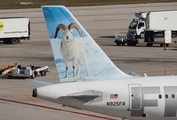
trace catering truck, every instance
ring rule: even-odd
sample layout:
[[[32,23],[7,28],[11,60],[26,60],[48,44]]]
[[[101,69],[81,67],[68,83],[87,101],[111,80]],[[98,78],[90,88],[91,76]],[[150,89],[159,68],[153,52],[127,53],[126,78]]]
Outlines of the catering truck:
[[[154,33],[158,32],[162,32],[163,34],[165,39],[167,39],[164,41],[169,41],[165,43],[170,43],[171,41],[171,37],[173,38],[177,36],[177,11],[157,11],[155,12],[148,12],[146,18],[146,29],[144,30],[145,32],[145,37],[144,42],[147,42],[147,46],[152,46],[155,42],[154,37]],[[163,45],[161,44],[160,44],[161,46]],[[168,39],[167,37],[168,35]],[[169,37],[170,35],[170,39]]]
[[[177,11],[152,11],[150,12],[136,12],[135,15],[138,19],[134,19],[131,21],[127,35],[122,37],[122,35],[115,34],[115,43],[118,45],[123,44],[121,45],[125,45],[126,42],[128,46],[134,46],[138,43],[136,39],[137,38],[144,38],[145,36],[145,31],[146,33],[146,37],[143,42],[147,42],[147,46],[151,46],[155,43],[160,43],[154,41],[154,36],[161,35],[165,37],[164,35],[168,35],[164,33],[168,30],[168,34],[170,30],[171,37],[173,38],[177,36]],[[165,42],[163,40],[160,44],[160,46],[163,46],[163,44],[161,43]],[[126,39],[127,38],[136,38],[134,39]],[[129,37],[129,36],[133,36],[134,37]],[[124,39],[122,39],[123,37]],[[168,44],[167,45],[168,47]]]
[[[28,18],[20,17],[7,17],[3,18],[0,18],[0,41],[2,41],[6,44],[15,44],[20,42],[20,40],[30,40],[30,22]]]
[[[128,32],[126,36],[121,35],[117,34],[115,34],[115,41],[116,45],[125,45],[126,42],[128,46],[135,46],[139,43],[138,42],[137,38],[144,38],[144,29],[146,29],[146,21],[145,23],[146,16],[148,12],[136,12],[135,15],[137,18],[138,19],[133,19],[130,23]]]

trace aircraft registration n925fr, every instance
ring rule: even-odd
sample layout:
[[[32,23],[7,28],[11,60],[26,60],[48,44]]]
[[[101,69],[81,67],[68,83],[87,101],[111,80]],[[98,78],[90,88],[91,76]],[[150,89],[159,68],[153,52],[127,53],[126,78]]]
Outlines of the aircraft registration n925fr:
[[[177,76],[165,76],[143,77],[138,77],[129,75],[125,73],[115,66],[113,63],[101,49],[76,19],[69,11],[66,7],[62,6],[43,6],[42,8],[48,32],[49,37],[53,52],[55,62],[60,82],[59,84],[49,84],[42,82],[40,83],[38,80],[38,85],[44,85],[44,86],[33,89],[33,97],[37,97],[43,99],[61,104],[65,106],[70,106],[75,108],[87,110],[118,117],[124,119],[147,120],[176,120],[177,102]]]

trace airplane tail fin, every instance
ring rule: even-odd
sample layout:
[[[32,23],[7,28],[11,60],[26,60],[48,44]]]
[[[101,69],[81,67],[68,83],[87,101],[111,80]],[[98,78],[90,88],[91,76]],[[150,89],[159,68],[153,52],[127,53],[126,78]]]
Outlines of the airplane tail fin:
[[[92,81],[97,80],[109,80],[130,78],[133,77],[123,72],[114,65],[114,64],[102,50],[76,19],[65,6],[42,6],[43,13],[47,28],[50,41],[52,48],[56,66],[60,80],[60,82],[83,81],[88,81],[88,80]]]

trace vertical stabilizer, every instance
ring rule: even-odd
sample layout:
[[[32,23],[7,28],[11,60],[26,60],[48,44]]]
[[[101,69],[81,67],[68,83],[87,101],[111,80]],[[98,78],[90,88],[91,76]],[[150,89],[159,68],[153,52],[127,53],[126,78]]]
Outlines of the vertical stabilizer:
[[[122,79],[133,77],[125,73],[118,69],[91,37],[82,26],[70,12],[66,7],[62,6],[43,6],[42,8],[47,28],[49,37],[53,52],[56,65],[58,73],[60,80],[60,82],[79,81],[85,81],[89,80],[91,81],[98,80],[121,79]]]

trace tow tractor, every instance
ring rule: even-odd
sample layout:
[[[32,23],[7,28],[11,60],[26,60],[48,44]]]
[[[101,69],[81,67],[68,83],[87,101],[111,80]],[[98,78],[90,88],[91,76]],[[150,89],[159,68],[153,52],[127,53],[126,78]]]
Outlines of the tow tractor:
[[[46,72],[49,72],[49,67],[47,66],[40,67],[32,65],[25,67],[24,67],[20,65],[15,64],[14,66],[5,66],[1,68],[0,69],[0,74],[2,78],[6,78],[4,77],[11,78],[35,78],[38,74],[39,72],[41,75],[42,76],[46,76]]]
[[[135,35],[127,34],[127,36],[116,34],[115,37],[115,42],[117,46],[121,46],[120,45],[124,46],[125,44],[126,42],[128,46],[136,46],[138,43],[137,37]]]

